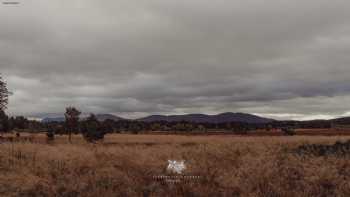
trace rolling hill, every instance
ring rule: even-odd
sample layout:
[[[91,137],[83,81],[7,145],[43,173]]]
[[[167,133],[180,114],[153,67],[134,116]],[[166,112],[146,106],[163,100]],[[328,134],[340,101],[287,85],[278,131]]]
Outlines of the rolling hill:
[[[97,114],[96,116],[99,121],[104,121],[108,119],[116,121],[123,120],[125,119],[111,114]],[[61,116],[57,117],[49,117],[43,118],[41,122],[45,123],[54,122],[63,122],[65,121],[65,117]],[[82,118],[82,119],[86,118],[86,116]]]
[[[151,122],[162,121],[175,122],[184,121],[200,123],[218,123],[233,122],[254,123],[267,123],[275,121],[272,119],[265,118],[250,114],[240,113],[236,113],[226,112],[228,113],[223,113],[216,115],[197,114],[175,115],[166,116],[162,115],[153,115],[143,118],[138,119],[138,121]]]

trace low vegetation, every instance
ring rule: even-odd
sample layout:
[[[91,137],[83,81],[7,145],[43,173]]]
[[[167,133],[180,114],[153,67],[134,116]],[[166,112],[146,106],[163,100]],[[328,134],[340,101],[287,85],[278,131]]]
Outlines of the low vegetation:
[[[281,129],[284,134],[288,136],[291,136],[296,135],[296,131],[292,128],[283,128]]]
[[[349,140],[345,142],[338,141],[334,144],[330,145],[318,144],[306,144],[299,147],[295,150],[298,154],[302,155],[311,156],[309,155],[320,156],[331,156],[335,155],[340,156],[350,156],[350,140]]]
[[[68,142],[67,136],[56,136],[53,143],[46,143],[46,136],[41,134],[34,135],[22,135],[21,138],[31,137],[33,141],[0,142],[0,196],[113,196],[269,196],[350,196],[350,161],[348,155],[331,154],[324,156],[307,156],[300,154],[295,154],[295,150],[314,144],[330,147],[343,147],[349,137],[243,137],[221,136],[137,135],[116,134],[108,135],[101,142],[92,144],[85,141],[78,135],[72,135],[72,143]],[[174,183],[161,181],[153,177],[163,175],[170,175],[167,170],[168,160],[184,160],[186,167],[182,175],[196,176],[200,178]]]

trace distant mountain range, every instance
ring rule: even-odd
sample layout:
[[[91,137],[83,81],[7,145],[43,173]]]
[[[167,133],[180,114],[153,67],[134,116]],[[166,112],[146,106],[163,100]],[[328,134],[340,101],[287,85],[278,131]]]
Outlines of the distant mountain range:
[[[267,123],[275,121],[272,119],[265,118],[250,114],[240,113],[236,113],[226,112],[228,113],[223,113],[216,115],[196,114],[174,115],[167,116],[165,115],[152,115],[144,118],[136,119],[136,121],[153,122],[162,121],[175,122],[184,121],[200,123],[217,123],[232,122],[255,123]],[[97,114],[96,116],[99,121],[103,121],[109,119],[116,121],[122,120],[126,120],[126,119],[110,114]],[[44,117],[41,121],[45,123],[52,122],[64,122],[65,120],[64,116],[60,116],[54,117]]]
[[[332,123],[339,124],[350,124],[350,117],[341,117],[343,118],[339,118],[330,120]]]
[[[96,116],[99,121],[104,121],[109,119],[110,120],[118,121],[121,120],[125,120],[125,119],[118,116],[117,116],[110,114],[97,114]]]
[[[277,120],[262,117],[255,115],[243,113],[238,113],[226,112],[228,113],[223,113],[215,115],[199,114],[172,115],[166,116],[168,115],[153,115],[142,118],[136,119],[134,121],[153,122],[161,121],[176,122],[185,121],[189,122],[202,123],[216,123],[237,122],[258,124],[271,123]],[[335,119],[327,120],[321,120],[299,121],[294,122],[311,122],[318,121],[329,122],[337,124],[350,124],[350,117],[343,117]],[[116,121],[123,120],[129,120],[127,119],[110,114],[97,114],[96,116],[99,121],[104,121],[108,119]],[[64,122],[65,120],[64,116],[56,115],[57,116],[50,115],[47,117],[43,117],[41,121],[45,123],[52,122]],[[87,117],[86,113],[82,118],[83,119]]]
[[[226,112],[228,113],[223,113],[216,115],[197,114],[175,115],[166,116],[162,115],[153,115],[143,118],[137,120],[140,121],[149,122],[162,121],[175,122],[184,121],[200,123],[219,123],[232,122],[253,123],[267,123],[275,121],[276,120],[260,117],[255,115],[242,113],[236,113]]]
[[[97,114],[96,116],[99,121],[104,121],[108,119],[116,121],[123,120],[125,119],[111,114]],[[42,119],[41,122],[45,123],[54,122],[63,122],[65,121],[65,117],[64,116],[61,116],[57,117],[47,117]],[[83,119],[87,117],[86,116],[84,117],[83,118]]]

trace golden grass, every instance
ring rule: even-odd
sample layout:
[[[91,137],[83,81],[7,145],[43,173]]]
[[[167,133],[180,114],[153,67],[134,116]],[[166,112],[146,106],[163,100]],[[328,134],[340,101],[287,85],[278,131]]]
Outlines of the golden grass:
[[[69,197],[80,196],[202,196],[350,196],[350,158],[333,156],[327,157],[304,157],[291,153],[292,149],[304,143],[318,143],[331,144],[338,140],[346,140],[350,137],[248,137],[226,136],[188,136],[166,135],[134,135],[120,134],[106,136],[105,141],[97,144],[88,144],[83,141],[80,136],[74,136],[73,144],[68,144],[66,136],[58,137],[53,144],[45,144],[44,135],[36,135],[33,143],[21,142],[0,144],[0,196],[65,196]],[[185,160],[187,168],[183,174],[200,176],[200,179],[172,184],[156,180],[152,176],[169,175],[167,171],[168,160]]]

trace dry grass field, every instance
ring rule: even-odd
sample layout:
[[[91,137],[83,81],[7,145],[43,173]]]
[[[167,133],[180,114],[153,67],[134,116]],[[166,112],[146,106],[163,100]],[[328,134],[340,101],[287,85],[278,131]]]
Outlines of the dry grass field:
[[[33,142],[6,142],[0,143],[0,196],[64,196],[68,197],[81,196],[87,197],[104,196],[253,196],[280,197],[297,196],[350,196],[350,161],[348,155],[332,155],[324,156],[300,155],[295,153],[294,149],[303,144],[332,144],[339,140],[344,141],[350,139],[350,137],[331,136],[257,137],[241,137],[226,135],[214,136],[144,135],[137,135],[119,134],[107,135],[105,140],[97,144],[88,144],[79,136],[74,136],[73,143],[69,144],[66,136],[58,136],[53,143],[46,144],[44,134],[32,136]],[[186,168],[181,176],[167,171],[168,160],[185,160]],[[172,182],[176,177],[179,182]]]

